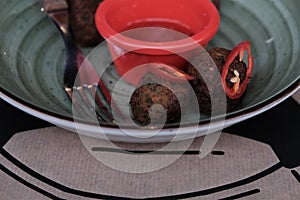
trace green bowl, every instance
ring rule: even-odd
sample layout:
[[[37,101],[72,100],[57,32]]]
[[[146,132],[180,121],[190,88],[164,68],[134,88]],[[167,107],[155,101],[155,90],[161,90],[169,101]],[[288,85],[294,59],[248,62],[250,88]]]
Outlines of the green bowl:
[[[211,126],[215,131],[247,119],[263,112],[275,106],[293,94],[299,88],[300,66],[300,31],[299,12],[300,4],[298,0],[275,1],[271,0],[237,0],[222,0],[220,29],[216,36],[210,43],[208,48],[217,46],[231,48],[242,41],[247,40],[251,42],[253,55],[255,64],[252,78],[240,108],[227,114],[224,123],[212,122],[204,115],[198,120],[197,125],[186,122],[181,129],[182,139],[195,135],[190,132],[197,131],[197,136],[208,133]],[[0,97],[18,108],[33,115],[56,125],[72,131],[94,136],[99,132],[99,124],[83,123],[84,119],[75,123],[71,104],[63,88],[63,68],[65,51],[62,39],[54,26],[45,14],[41,12],[39,0],[0,0]],[[126,127],[126,131],[131,131],[131,137],[116,125],[100,123],[101,131],[113,140],[135,142],[156,142],[167,141],[173,138],[177,131],[176,125],[168,126],[162,129],[153,137],[146,137],[153,134],[153,130],[147,129],[142,133],[145,137],[134,137],[140,135],[141,131],[134,128]],[[107,75],[103,78],[109,89],[113,90],[112,85],[118,81],[119,77],[112,65]],[[101,58],[109,57],[108,49],[104,49]],[[86,53],[91,49],[85,49]]]

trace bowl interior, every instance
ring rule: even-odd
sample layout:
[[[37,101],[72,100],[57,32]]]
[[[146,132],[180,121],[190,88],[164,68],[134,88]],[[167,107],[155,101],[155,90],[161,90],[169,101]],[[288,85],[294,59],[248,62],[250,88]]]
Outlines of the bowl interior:
[[[63,86],[64,46],[57,30],[45,14],[40,11],[40,4],[38,0],[1,0],[0,5],[0,64],[1,68],[0,77],[0,85],[1,91],[13,96],[29,105],[60,117],[72,118],[72,108],[67,96],[64,91]],[[299,12],[300,2],[296,0],[277,1],[267,0],[254,0],[250,1],[244,0],[237,1],[229,0],[222,1],[221,12],[221,20],[219,32],[209,44],[207,49],[217,46],[231,48],[243,40],[250,40],[252,47],[252,52],[255,64],[252,78],[240,108],[228,115],[240,113],[264,102],[282,92],[299,79],[300,75],[300,56],[300,35]],[[110,90],[113,90],[114,84],[120,79],[112,64],[102,78]],[[109,53],[107,48],[104,48],[100,57],[107,60]],[[207,120],[207,116],[201,115],[200,121]],[[119,91],[119,95],[126,95],[126,90]],[[92,49],[84,49],[88,53]]]

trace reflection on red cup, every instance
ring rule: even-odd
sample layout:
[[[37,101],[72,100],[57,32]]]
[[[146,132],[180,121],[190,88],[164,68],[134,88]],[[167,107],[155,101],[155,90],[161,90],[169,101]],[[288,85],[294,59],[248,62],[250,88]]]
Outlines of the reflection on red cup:
[[[139,70],[134,70],[134,73],[130,73],[130,69],[149,63],[162,63],[177,67],[183,71],[187,61],[183,58],[193,56],[193,50],[200,46],[205,47],[210,40],[214,37],[219,27],[220,17],[218,12],[214,5],[208,0],[127,0],[104,0],[99,6],[96,12],[95,19],[96,26],[100,34],[107,40],[109,49],[113,59],[117,72],[122,76],[129,71],[125,78],[127,82],[136,85],[147,71],[147,68],[139,67]]]

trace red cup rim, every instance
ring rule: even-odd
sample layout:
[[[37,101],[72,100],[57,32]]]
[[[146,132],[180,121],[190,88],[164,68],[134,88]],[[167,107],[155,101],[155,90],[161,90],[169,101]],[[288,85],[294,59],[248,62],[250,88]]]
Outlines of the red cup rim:
[[[195,34],[191,37],[186,38],[174,41],[162,42],[153,42],[143,41],[124,36],[113,29],[107,22],[105,16],[106,12],[114,1],[106,0],[99,4],[95,14],[95,21],[96,27],[99,33],[105,38],[108,43],[114,44],[128,51],[133,51],[141,53],[156,55],[161,55],[170,54],[170,52],[175,53],[185,52],[196,48],[200,45],[205,46],[212,39],[218,30],[219,25],[220,21],[220,17],[219,12],[214,5],[214,4],[207,0],[207,13],[210,17],[209,23],[206,26],[201,32]]]

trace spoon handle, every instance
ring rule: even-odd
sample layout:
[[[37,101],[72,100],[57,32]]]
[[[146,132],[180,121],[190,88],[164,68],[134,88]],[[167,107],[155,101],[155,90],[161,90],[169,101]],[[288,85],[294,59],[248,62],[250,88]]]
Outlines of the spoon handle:
[[[68,9],[68,5],[66,1],[64,0],[41,0],[42,6],[41,10],[47,14],[55,23],[63,34],[67,34],[69,31],[69,22]]]
[[[42,11],[46,13],[50,18],[56,26],[60,33],[63,39],[65,46],[66,59],[65,60],[64,79],[64,83],[65,87],[67,87],[72,88],[78,72],[78,68],[77,57],[78,49],[70,29],[69,26],[69,20],[68,5],[66,1],[64,0],[42,0]]]

